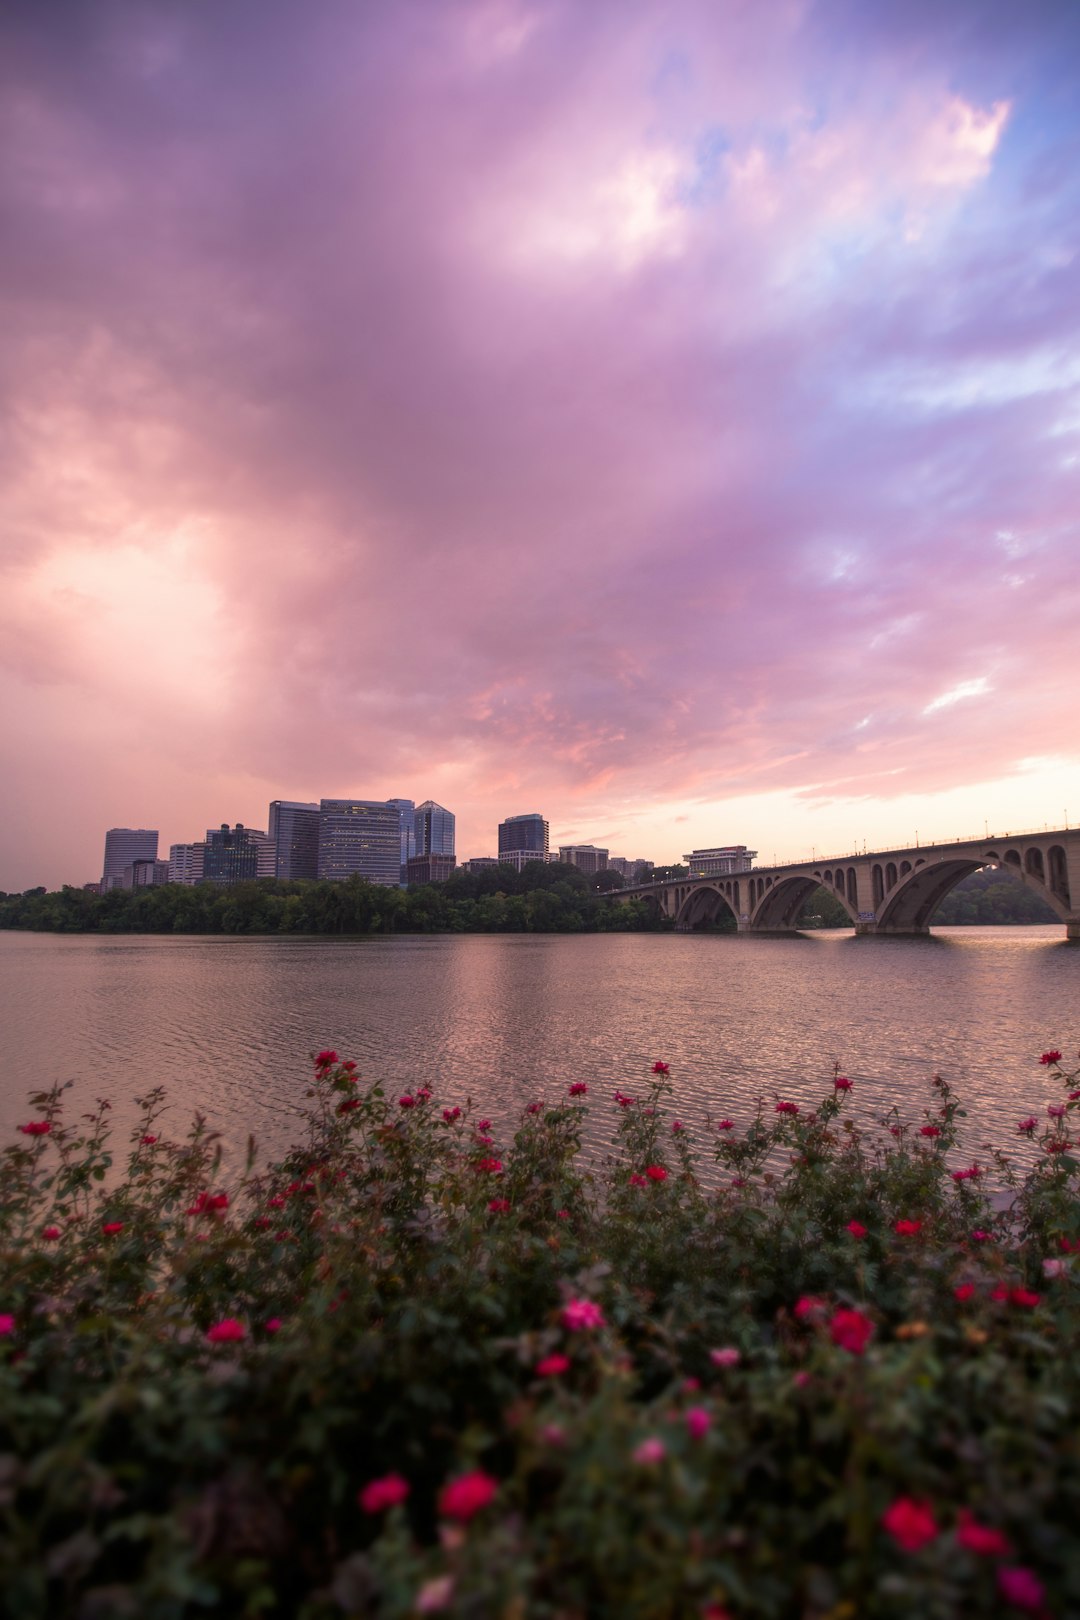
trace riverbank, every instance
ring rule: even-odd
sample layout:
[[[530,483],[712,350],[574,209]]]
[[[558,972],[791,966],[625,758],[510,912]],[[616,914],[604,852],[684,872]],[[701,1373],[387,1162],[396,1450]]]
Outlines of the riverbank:
[[[268,1170],[223,1177],[206,1124],[170,1140],[153,1091],[120,1145],[109,1140],[108,1116],[68,1123],[61,1092],[38,1093],[6,1153],[0,1207],[6,1294],[0,1302],[0,1396],[7,1523],[0,1566],[12,1615],[405,1615],[858,1616],[1064,1614],[1080,1606],[1080,1570],[1073,1554],[1080,1476],[1075,1450],[1078,1210],[1072,1137],[1080,1075],[1050,1051],[1037,1071],[1058,1093],[1051,1113],[1015,1122],[1039,1154],[1026,1175],[994,1156],[1013,1203],[995,1213],[978,1161],[950,1170],[963,1111],[942,1080],[909,1116],[864,1129],[847,1112],[856,1088],[839,1072],[815,1107],[779,1094],[738,1125],[718,1118],[706,1136],[672,1114],[664,1064],[607,1096],[568,1074],[562,1096],[500,1130],[458,1098],[383,1086],[327,1052],[314,1065],[302,1142]],[[614,1115],[619,1155],[598,1166],[580,1152],[591,1106]],[[110,1159],[125,1167],[121,1184],[104,1188]],[[705,1164],[723,1184],[704,1192]]]

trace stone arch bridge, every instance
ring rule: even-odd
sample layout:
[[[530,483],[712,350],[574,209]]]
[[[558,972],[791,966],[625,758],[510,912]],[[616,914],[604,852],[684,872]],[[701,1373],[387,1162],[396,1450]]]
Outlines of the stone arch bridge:
[[[816,887],[825,886],[841,902],[858,934],[916,935],[929,933],[929,922],[942,898],[967,875],[986,865],[999,864],[1040,895],[1066,924],[1067,939],[1080,941],[1080,831],[1065,829],[834,856],[830,858],[764,867],[722,877],[685,878],[631,886],[611,893],[616,904],[634,898],[646,899],[684,930],[704,925],[730,911],[740,932],[780,933],[794,931],[805,900]]]

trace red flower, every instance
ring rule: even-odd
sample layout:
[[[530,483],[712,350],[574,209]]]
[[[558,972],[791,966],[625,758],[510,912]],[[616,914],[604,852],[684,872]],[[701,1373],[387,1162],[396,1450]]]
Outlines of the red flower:
[[[570,1299],[561,1312],[562,1325],[570,1332],[586,1331],[603,1327],[605,1323],[602,1308],[594,1301],[587,1299]]]
[[[338,1055],[336,1051],[332,1050],[323,1050],[317,1054],[314,1061],[316,1069],[322,1069],[329,1068],[338,1062]]]
[[[440,1492],[438,1501],[439,1511],[442,1516],[464,1522],[469,1520],[492,1500],[498,1490],[498,1482],[481,1470],[475,1470],[447,1483]]]
[[[648,1185],[647,1181],[645,1177],[637,1173],[631,1173],[629,1180],[629,1184],[634,1187],[643,1187]]]
[[[398,1098],[398,1104],[401,1109],[410,1109],[416,1106],[416,1098],[408,1093]]]
[[[403,1477],[395,1473],[391,1473],[378,1479],[372,1480],[359,1491],[357,1497],[358,1504],[365,1513],[376,1514],[404,1502],[410,1493],[410,1486]]]
[[[719,1122],[716,1128],[721,1131],[725,1131],[734,1129],[734,1122],[725,1118]]]
[[[496,1158],[481,1158],[477,1163],[476,1168],[481,1171],[496,1173],[502,1171],[502,1162]]]
[[[1012,1288],[1008,1295],[1010,1303],[1021,1308],[1035,1308],[1040,1302],[1041,1296],[1037,1293],[1022,1287]]]
[[[151,1134],[144,1134],[141,1138],[141,1145],[149,1146],[156,1145],[159,1136]]]
[[[587,1083],[579,1081],[571,1084],[568,1090],[568,1095],[572,1097],[587,1094],[588,1088]]]
[[[1052,1050],[1042,1053],[1039,1060],[1041,1064],[1046,1065],[1054,1064],[1060,1062],[1062,1054],[1059,1050]]]
[[[927,1138],[938,1138],[941,1134],[940,1127],[930,1124],[920,1127],[920,1135]]]
[[[30,1136],[35,1136],[49,1134],[53,1129],[51,1121],[32,1121],[17,1128],[21,1133]]]
[[[614,1099],[621,1108],[627,1108],[633,1105],[634,1099],[621,1093],[621,1091],[617,1091],[614,1095]]]
[[[1037,1120],[1035,1116],[1030,1116],[1018,1123],[1017,1128],[1018,1132],[1030,1134],[1034,1131],[1037,1125]]]
[[[1032,1571],[1020,1566],[1002,1566],[997,1573],[998,1588],[1004,1600],[1017,1608],[1031,1612],[1041,1610],[1045,1600],[1045,1587]]]
[[[556,1212],[556,1219],[561,1220],[566,1220],[570,1218],[570,1212],[564,1208]]]
[[[490,1130],[491,1126],[491,1121],[488,1119],[482,1119],[477,1122],[476,1130],[480,1132],[486,1132]]]
[[[420,1088],[416,1094],[417,1101],[423,1101],[430,1100],[432,1093],[430,1089],[425,1086]]]
[[[977,1242],[992,1241],[993,1233],[980,1229],[974,1229],[971,1234],[972,1240]]]
[[[937,1537],[938,1529],[933,1513],[928,1504],[906,1497],[895,1500],[882,1516],[882,1526],[898,1545],[906,1552],[915,1552]]]
[[[958,1515],[959,1520],[956,1532],[956,1540],[965,1549],[979,1556],[998,1557],[1007,1555],[1010,1549],[1008,1538],[999,1530],[979,1523],[968,1509],[961,1508]]]
[[[858,1310],[843,1308],[836,1311],[829,1325],[830,1335],[834,1344],[854,1355],[862,1355],[874,1333],[874,1325],[871,1319]]]
[[[48,1241],[57,1241],[61,1236],[61,1230],[58,1226],[50,1225],[43,1228],[42,1237]]]
[[[839,1076],[834,1080],[834,1090],[846,1092],[852,1090],[852,1084],[851,1080],[845,1077]]]
[[[922,1228],[922,1222],[918,1220],[904,1219],[899,1219],[894,1224],[894,1231],[899,1235],[907,1236],[917,1234]]]
[[[499,1214],[508,1213],[511,1208],[510,1200],[503,1198],[497,1198],[490,1201],[487,1206],[489,1212]]]
[[[264,1324],[264,1331],[272,1335],[276,1334],[281,1329],[282,1323],[281,1318],[274,1317],[267,1320]]]
[[[446,1123],[450,1123],[460,1117],[461,1110],[459,1106],[449,1107],[444,1109],[442,1115],[443,1119]]]
[[[651,1165],[646,1167],[646,1176],[651,1180],[655,1182],[661,1182],[667,1179],[668,1175],[668,1171],[663,1167],[658,1165]]]
[[[108,1235],[114,1235],[120,1232],[123,1228],[123,1223],[117,1221],[103,1224],[101,1228],[103,1234]]]
[[[793,1314],[797,1320],[816,1320],[822,1317],[827,1307],[826,1302],[817,1296],[801,1296],[793,1308]]]
[[[775,1106],[775,1111],[782,1114],[797,1115],[799,1111],[798,1105],[789,1101],[778,1101]]]
[[[255,1219],[253,1223],[254,1227],[259,1230],[264,1230],[269,1229],[271,1222],[269,1217],[262,1216]]]
[[[533,1115],[537,1114],[542,1111],[543,1103],[539,1101],[536,1101],[526,1107],[526,1113]]]
[[[867,1228],[861,1223],[856,1220],[853,1220],[847,1224],[846,1230],[857,1239],[863,1239],[867,1234]]]
[[[969,1282],[958,1286],[954,1290],[954,1296],[958,1302],[964,1303],[971,1299],[976,1293],[976,1287],[974,1283]]]
[[[571,1361],[566,1355],[559,1353],[554,1353],[539,1361],[534,1371],[538,1377],[554,1377],[559,1376],[568,1371],[571,1365]]]
[[[984,1173],[978,1165],[973,1165],[968,1168],[960,1170],[956,1170],[951,1173],[953,1180],[958,1183],[970,1179],[976,1179]]]
[[[212,1344],[231,1342],[238,1342],[245,1339],[247,1331],[243,1323],[235,1319],[227,1318],[212,1325],[206,1332],[206,1340]]]
[[[669,1071],[669,1064],[658,1059],[652,1066],[652,1072],[658,1074],[667,1074]]]
[[[361,1106],[361,1100],[354,1097],[344,1099],[338,1106],[336,1112],[339,1117],[342,1117]]]

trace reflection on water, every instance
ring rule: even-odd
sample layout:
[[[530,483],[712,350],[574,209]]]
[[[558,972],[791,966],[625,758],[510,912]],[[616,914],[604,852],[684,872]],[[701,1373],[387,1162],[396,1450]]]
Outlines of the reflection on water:
[[[80,1101],[110,1096],[118,1124],[130,1120],[129,1098],[159,1082],[175,1101],[169,1124],[176,1132],[196,1107],[238,1145],[252,1129],[270,1151],[286,1147],[309,1070],[308,1053],[328,1044],[401,1091],[423,1079],[447,1102],[471,1097],[496,1120],[508,1125],[523,1105],[582,1078],[603,1105],[617,1086],[639,1093],[657,1056],[670,1062],[677,1110],[689,1124],[725,1114],[744,1123],[761,1093],[809,1101],[830,1085],[834,1061],[855,1081],[858,1110],[872,1116],[896,1100],[917,1115],[928,1101],[925,1082],[938,1071],[957,1087],[968,1110],[967,1141],[1018,1148],[1014,1123],[1055,1096],[1037,1055],[1050,1046],[1074,1052],[1080,1042],[1080,954],[1052,928],[946,929],[927,940],[857,939],[845,932],[778,938],[723,936],[444,936],[349,940],[0,935],[4,1060],[0,1121],[6,1132],[26,1115],[26,1091],[73,1078]]]

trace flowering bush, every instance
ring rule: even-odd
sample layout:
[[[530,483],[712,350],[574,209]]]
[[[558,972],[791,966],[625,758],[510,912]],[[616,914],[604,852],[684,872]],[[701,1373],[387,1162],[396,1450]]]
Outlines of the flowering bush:
[[[231,1175],[204,1120],[170,1140],[160,1091],[150,1091],[124,1151],[111,1141],[107,1107],[69,1123],[59,1089],[31,1098],[35,1129],[15,1128],[0,1181],[0,1581],[11,1616],[139,1617],[528,1616],[794,1620],[1080,1613],[1080,1457],[1075,1444],[1080,1204],[1070,1129],[1080,1083],[1053,1051],[1041,1057],[1064,1101],[1024,1121],[1025,1175],[998,1152],[973,1165],[958,1144],[959,1104],[936,1077],[924,1123],[847,1117],[859,1087],[836,1073],[821,1102],[762,1101],[752,1118],[710,1126],[704,1149],[665,1115],[671,1081],[659,1059],[635,1098],[616,1094],[613,1151],[603,1163],[582,1156],[587,1083],[525,1111],[511,1134],[418,1086],[399,1098],[327,1049],[315,1059],[302,1142],[280,1162],[261,1166],[254,1146]]]

